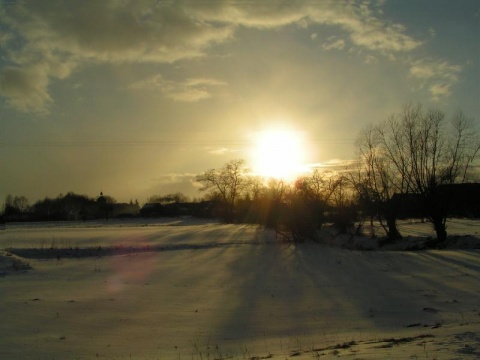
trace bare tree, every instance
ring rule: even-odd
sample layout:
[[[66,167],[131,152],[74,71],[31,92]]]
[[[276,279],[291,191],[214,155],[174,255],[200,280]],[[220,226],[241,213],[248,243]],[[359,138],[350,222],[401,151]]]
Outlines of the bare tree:
[[[410,145],[411,177],[411,190],[421,198],[428,218],[432,223],[437,235],[438,242],[445,241],[447,236],[446,221],[449,211],[451,199],[450,189],[452,185],[467,182],[471,174],[472,166],[477,158],[480,146],[480,141],[474,127],[474,122],[465,117],[463,113],[459,112],[453,116],[450,126],[446,126],[444,113],[437,110],[431,110],[416,117],[405,116],[403,121],[405,130],[407,130],[406,137]]]
[[[335,174],[331,179],[331,184],[330,188],[332,192],[329,198],[329,204],[331,209],[329,219],[341,233],[352,233],[359,234],[363,221],[360,221],[356,229],[355,226],[355,222],[358,218],[357,210],[357,203],[354,190],[347,171]]]
[[[454,115],[450,124],[446,123],[444,113],[435,109],[424,111],[420,105],[415,106],[407,105],[400,114],[394,115],[379,125],[371,128],[362,134],[358,146],[363,166],[362,184],[366,193],[373,198],[386,205],[386,209],[394,209],[396,205],[388,202],[400,198],[394,194],[415,194],[419,200],[426,216],[433,225],[439,242],[445,241],[447,236],[446,227],[446,220],[449,213],[450,196],[447,185],[453,185],[469,181],[475,162],[478,158],[480,143],[477,130],[473,121],[460,112]]]
[[[395,240],[401,238],[401,234],[398,230],[396,222],[398,207],[394,197],[394,193],[406,193],[408,186],[408,182],[401,176],[397,176],[395,169],[395,165],[388,161],[388,156],[384,148],[387,148],[390,152],[394,152],[404,154],[404,150],[400,145],[404,143],[398,137],[396,120],[391,117],[388,121],[378,126],[374,126],[370,125],[362,130],[357,140],[357,150],[359,158],[358,167],[355,172],[351,173],[352,182],[357,193],[360,202],[371,218],[371,224],[373,227],[373,218],[376,218],[385,231],[389,240]],[[385,137],[390,137],[397,140],[393,144],[397,144],[396,149],[393,149],[393,145],[385,146]],[[396,154],[394,159],[399,159],[398,166],[406,166],[405,156]]]
[[[209,192],[209,196],[220,200],[223,206],[223,220],[228,223],[234,222],[234,214],[235,204],[240,195],[247,185],[245,164],[244,160],[238,159],[227,163],[220,169],[211,169],[196,177],[197,181],[202,183],[201,191],[205,191]]]
[[[30,210],[29,200],[24,196],[17,196],[7,195],[5,200],[4,215],[6,220],[14,221],[19,220],[23,220],[27,217]]]

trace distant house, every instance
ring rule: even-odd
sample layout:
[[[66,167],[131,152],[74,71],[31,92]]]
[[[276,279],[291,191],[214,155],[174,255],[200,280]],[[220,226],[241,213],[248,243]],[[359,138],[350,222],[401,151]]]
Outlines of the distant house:
[[[449,217],[455,217],[480,218],[480,183],[464,183],[462,184],[457,184],[441,185],[438,189],[438,195],[442,205],[446,208]],[[418,194],[410,193],[404,194],[394,194],[392,198],[397,209],[398,218],[419,218],[426,217],[424,198]]]

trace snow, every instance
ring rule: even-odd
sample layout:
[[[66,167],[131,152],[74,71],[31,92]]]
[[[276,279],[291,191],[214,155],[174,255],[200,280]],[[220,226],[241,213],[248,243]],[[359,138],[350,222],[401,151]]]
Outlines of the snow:
[[[252,225],[226,225],[189,219],[170,219],[156,222],[80,223],[7,225],[7,229],[0,232],[0,271],[0,304],[2,311],[0,326],[0,359],[241,359],[264,358],[281,359],[344,358],[383,359],[479,358],[480,354],[480,249],[453,247],[442,250],[402,251],[360,251],[322,244],[283,244],[276,240],[273,233]],[[19,257],[23,249],[53,249],[99,247],[115,249],[106,256],[70,257],[42,258],[38,256]],[[449,222],[449,234],[474,242],[476,238],[464,235],[478,235],[479,222],[457,219]],[[399,225],[403,235],[415,239],[433,235],[428,224],[407,221]],[[13,258],[23,261],[33,269],[14,270],[10,267]],[[360,239],[348,237],[342,240],[346,243],[364,242]],[[365,239],[373,249],[377,249],[372,239]],[[331,236],[335,242],[341,236]]]

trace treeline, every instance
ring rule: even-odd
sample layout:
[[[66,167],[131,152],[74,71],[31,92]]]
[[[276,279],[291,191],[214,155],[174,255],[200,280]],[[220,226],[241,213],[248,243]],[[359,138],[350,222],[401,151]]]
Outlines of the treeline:
[[[204,185],[201,189],[215,205],[215,215],[225,223],[245,223],[260,224],[276,230],[278,234],[290,241],[301,242],[308,240],[320,241],[318,232],[327,223],[335,226],[339,233],[361,234],[367,222],[371,225],[374,220],[379,222],[390,240],[400,239],[401,235],[396,226],[397,219],[417,218],[429,220],[431,209],[429,202],[425,202],[421,194],[411,193],[395,193],[383,200],[373,195],[371,191],[367,191],[363,177],[358,175],[363,164],[357,163],[336,171],[327,171],[319,168],[293,182],[272,179],[267,182],[261,178],[251,176],[243,160],[232,160],[219,169],[210,169],[196,179]],[[441,184],[436,190],[435,199],[441,206],[442,213],[445,217],[457,217],[480,218],[480,183]]]
[[[118,202],[111,196],[101,194],[95,198],[70,192],[65,195],[60,194],[57,198],[47,198],[37,201],[32,206],[26,196],[17,196],[7,195],[3,210],[0,214],[0,221],[7,222],[50,221],[82,221],[104,219],[132,218],[139,217],[147,218],[189,216],[204,217],[219,217],[218,211],[214,210],[218,207],[215,201],[201,201],[196,199],[192,201],[185,195],[179,192],[171,194],[151,196],[142,207],[137,200],[126,203]]]
[[[136,216],[140,213],[140,207],[138,201],[126,203],[118,203],[113,197],[101,194],[95,198],[70,192],[65,195],[60,195],[55,198],[47,198],[38,201],[31,205],[25,196],[17,196],[7,195],[5,202],[3,214],[4,221],[8,222],[23,221],[61,221],[105,219],[114,218]]]
[[[29,206],[27,198],[7,196],[4,215],[6,221],[42,220],[82,220],[128,216],[158,217],[187,215],[218,218],[227,223],[254,223],[275,229],[279,234],[292,241],[318,240],[319,230],[327,223],[334,224],[339,232],[360,233],[365,221],[378,221],[385,231],[387,242],[403,238],[397,226],[397,218],[421,218],[431,222],[440,243],[447,238],[446,217],[480,217],[480,191],[478,158],[480,151],[480,139],[475,121],[458,112],[449,119],[440,111],[434,109],[425,111],[422,107],[408,105],[400,112],[379,123],[368,125],[358,135],[356,143],[357,160],[341,169],[329,170],[318,168],[292,182],[272,179],[268,181],[252,175],[243,160],[232,160],[220,168],[207,170],[195,179],[202,185],[203,201],[191,201],[181,193],[151,197],[141,209],[138,202],[118,203],[110,196],[89,197],[72,193],[52,199],[47,198]]]

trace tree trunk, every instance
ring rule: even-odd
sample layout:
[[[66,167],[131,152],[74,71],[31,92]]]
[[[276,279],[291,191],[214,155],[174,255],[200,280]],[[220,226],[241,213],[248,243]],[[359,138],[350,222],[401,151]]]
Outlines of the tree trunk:
[[[398,202],[398,197],[396,196],[391,197],[386,203],[383,211],[387,225],[387,237],[386,241],[389,242],[395,241],[401,239],[402,237],[397,227],[396,220],[397,220],[398,208],[399,207]]]
[[[447,233],[444,218],[442,217],[434,217],[433,216],[432,221],[436,234],[438,243],[442,243],[446,242],[447,238]]]
[[[387,218],[386,216],[387,228],[388,228],[387,233],[387,240],[389,241],[393,241],[403,238],[398,230],[396,222],[396,217],[392,216],[388,216]]]

